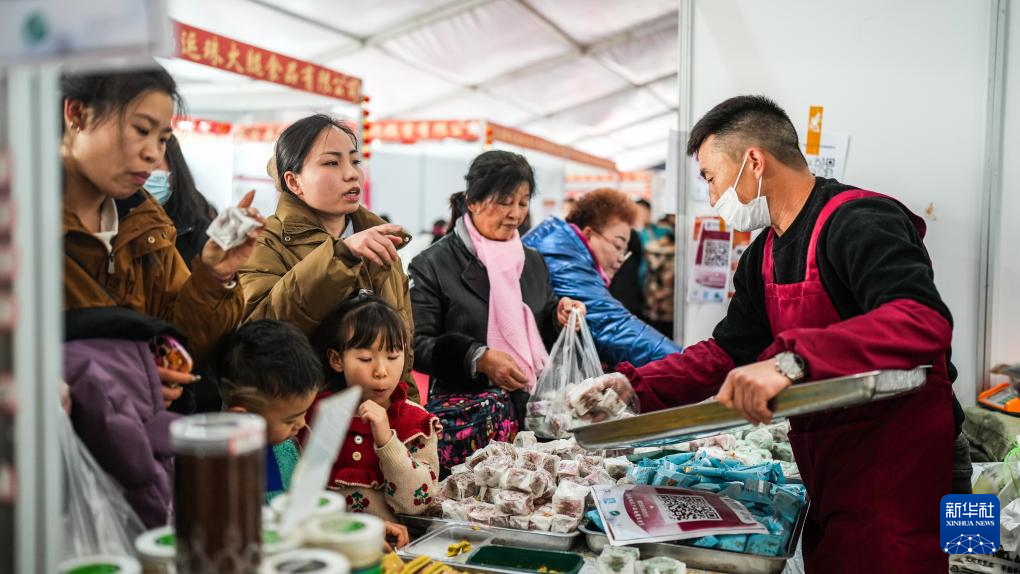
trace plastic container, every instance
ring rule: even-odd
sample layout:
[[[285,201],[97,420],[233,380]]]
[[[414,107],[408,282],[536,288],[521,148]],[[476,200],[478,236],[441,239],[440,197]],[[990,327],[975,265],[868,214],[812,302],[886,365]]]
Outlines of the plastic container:
[[[315,516],[328,516],[347,511],[345,498],[334,492],[323,490],[320,495]],[[288,494],[282,494],[272,499],[270,506],[275,515],[276,519],[279,519],[287,505],[288,498]]]
[[[136,559],[127,556],[107,555],[96,555],[68,560],[61,563],[58,567],[58,574],[141,574],[141,565]]]
[[[476,549],[466,561],[467,565],[481,568],[550,574],[577,574],[584,565],[583,557],[578,554],[531,549],[509,546],[487,545]]]
[[[262,529],[263,556],[270,557],[301,548],[304,541],[303,533],[299,531],[285,533],[280,531],[277,524],[273,523],[264,523]]]
[[[262,539],[261,533],[262,503],[264,499],[266,426],[264,418],[256,415],[232,413],[215,413],[189,416],[172,422],[170,431],[175,457],[174,504],[176,543],[176,565],[179,572],[217,572],[221,574],[248,574],[257,571],[260,563]]]
[[[176,554],[176,539],[173,527],[168,526],[146,531],[135,540],[135,547],[141,566],[143,574],[170,574],[176,571],[174,565]]]
[[[341,554],[327,550],[317,549],[299,549],[282,553],[266,559],[263,566],[259,571],[262,574],[350,574],[351,570],[349,561]]]
[[[334,551],[342,554],[350,561],[350,566],[355,573],[379,572],[384,551],[385,531],[383,520],[371,515],[339,513],[328,516],[314,516],[305,527],[305,536],[306,546]]]

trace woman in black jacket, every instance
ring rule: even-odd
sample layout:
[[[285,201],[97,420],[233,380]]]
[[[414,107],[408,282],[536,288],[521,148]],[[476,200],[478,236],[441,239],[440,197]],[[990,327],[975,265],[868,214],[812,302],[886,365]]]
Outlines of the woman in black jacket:
[[[415,370],[430,375],[429,395],[431,404],[444,395],[472,393],[497,388],[511,394],[515,416],[522,431],[527,398],[548,357],[547,353],[574,306],[584,311],[583,304],[567,298],[555,299],[541,254],[522,245],[517,228],[526,217],[535,186],[534,171],[523,156],[505,151],[489,151],[475,158],[466,176],[467,190],[451,196],[452,216],[447,234],[415,258],[409,266],[411,300],[415,327]],[[522,303],[530,313],[523,313]]]
[[[144,187],[162,206],[173,222],[177,231],[176,248],[190,270],[194,256],[201,254],[208,237],[206,231],[216,214],[202,194],[197,190],[195,182],[181,150],[177,137],[171,136],[167,142],[164,161],[160,164],[159,169],[152,172]]]

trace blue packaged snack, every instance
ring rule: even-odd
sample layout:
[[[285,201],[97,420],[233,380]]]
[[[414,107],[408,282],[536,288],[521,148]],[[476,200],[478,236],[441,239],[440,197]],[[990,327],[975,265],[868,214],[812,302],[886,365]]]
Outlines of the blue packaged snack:
[[[714,493],[718,493],[721,489],[722,485],[714,483],[708,482],[702,482],[697,484],[692,485],[690,488]]]
[[[782,537],[770,534],[770,535],[755,534],[748,537],[745,547],[745,552],[753,554],[772,556],[778,556],[784,551],[784,543]]]
[[[655,476],[657,468],[653,467],[635,466],[628,471],[628,476],[635,484],[646,485],[650,485]]]
[[[724,550],[743,553],[745,550],[748,537],[747,535],[724,535],[718,537],[719,541],[718,548]]]
[[[584,515],[588,518],[592,527],[602,532],[605,532],[605,528],[602,519],[597,510],[592,510],[588,512]]]
[[[719,543],[718,537],[710,535],[696,539],[692,543],[694,546],[706,548],[716,548]]]

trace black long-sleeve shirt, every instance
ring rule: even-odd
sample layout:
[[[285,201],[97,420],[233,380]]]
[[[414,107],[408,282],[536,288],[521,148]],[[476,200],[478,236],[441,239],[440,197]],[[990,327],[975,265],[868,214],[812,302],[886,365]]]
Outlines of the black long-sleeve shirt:
[[[833,213],[820,235],[816,255],[820,278],[839,315],[844,320],[868,312],[895,299],[910,299],[934,309],[952,324],[952,316],[934,284],[934,273],[920,235],[907,215],[895,201],[883,198],[862,198],[846,204]],[[738,366],[754,362],[773,340],[765,305],[764,282],[761,271],[767,232],[762,232],[744,253],[734,279],[737,289],[726,316],[716,327],[713,337]],[[855,188],[832,179],[816,178],[815,185],[803,209],[785,233],[773,239],[775,279],[779,285],[804,281],[808,246],[817,219],[826,203],[838,193]],[[947,366],[951,382],[956,380],[957,371],[952,363],[950,351],[947,355]],[[954,400],[957,422],[961,421],[962,410]]]

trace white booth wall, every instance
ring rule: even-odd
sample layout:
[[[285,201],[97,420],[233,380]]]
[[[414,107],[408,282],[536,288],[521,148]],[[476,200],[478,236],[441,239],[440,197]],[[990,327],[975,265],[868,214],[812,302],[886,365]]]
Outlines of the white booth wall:
[[[955,318],[953,358],[961,373],[954,388],[963,404],[974,404],[978,364],[976,342],[982,182],[984,167],[990,12],[989,2],[966,0],[857,0],[817,0],[809,4],[792,0],[694,0],[691,95],[692,122],[724,99],[738,94],[765,94],[784,107],[803,137],[810,105],[824,105],[823,132],[849,133],[851,138],[844,182],[897,197],[914,212],[925,217],[928,227],[926,243],[934,262],[936,284]],[[723,304],[686,304],[683,312],[685,345],[707,338],[726,310]],[[709,211],[707,202],[688,201],[687,214]],[[1020,169],[1012,168],[1013,181],[1020,181]]]
[[[1015,224],[1020,220],[1020,163],[1016,159],[1020,154],[1020,4],[1014,2],[1011,8],[1006,79],[1007,78],[1004,120],[1002,200],[1001,208],[998,213],[1000,229],[997,254],[993,262],[995,273],[995,287],[992,299],[994,312],[991,333],[991,364],[1006,363],[1020,363],[1020,259],[1017,249],[1020,244],[1020,225]]]

